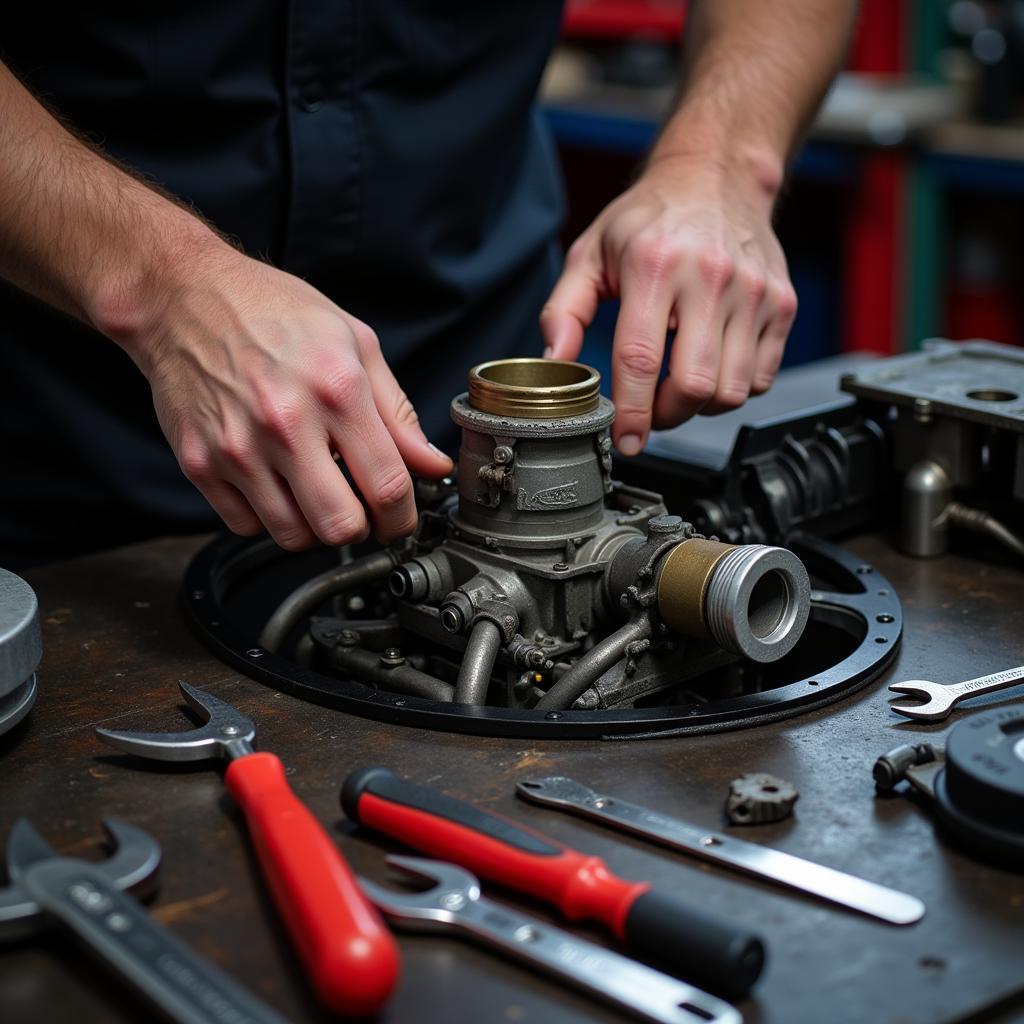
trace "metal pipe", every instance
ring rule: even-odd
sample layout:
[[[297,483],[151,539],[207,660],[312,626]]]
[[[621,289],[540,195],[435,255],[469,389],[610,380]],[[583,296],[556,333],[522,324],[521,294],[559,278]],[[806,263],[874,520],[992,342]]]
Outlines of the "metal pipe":
[[[631,620],[614,633],[597,644],[577,661],[573,667],[555,682],[536,706],[537,711],[566,710],[607,671],[623,658],[626,648],[630,643],[652,637],[653,625],[648,615],[642,614]]]
[[[1019,556],[1024,558],[1024,541],[995,517],[984,511],[968,507],[956,502],[951,502],[945,511],[950,524],[986,535],[1000,543]]]
[[[502,640],[501,632],[495,623],[482,618],[473,626],[465,651],[455,689],[455,703],[485,705],[492,672]]]
[[[450,684],[417,669],[407,662],[389,665],[382,662],[380,655],[359,647],[337,646],[329,655],[334,666],[352,674],[359,681],[372,684],[388,691],[420,697],[433,701],[451,703],[455,690]]]
[[[370,554],[316,576],[299,587],[284,599],[265,624],[259,638],[259,645],[267,651],[274,652],[280,648],[295,625],[306,615],[311,613],[321,604],[338,593],[374,582],[386,576],[397,565],[398,559],[388,548]]]

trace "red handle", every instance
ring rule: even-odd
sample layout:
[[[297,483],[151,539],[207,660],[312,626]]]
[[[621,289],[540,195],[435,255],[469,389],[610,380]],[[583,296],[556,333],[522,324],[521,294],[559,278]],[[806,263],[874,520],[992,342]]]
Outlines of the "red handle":
[[[765,957],[762,940],[738,924],[717,918],[670,895],[658,893],[647,882],[628,882],[611,874],[601,859],[572,850],[512,821],[401,777],[383,768],[368,768],[349,775],[342,789],[342,805],[349,818],[383,832],[434,857],[456,863],[483,877],[538,897],[557,906],[568,919],[594,919],[607,925],[626,946],[660,963],[686,979],[736,997],[744,996],[759,975]]]
[[[333,1010],[353,1015],[373,1013],[387,1001],[397,981],[400,964],[395,940],[361,890],[335,843],[289,787],[280,758],[260,751],[231,761],[225,774],[226,787],[244,811],[262,869],[281,913],[322,1001]]]
[[[552,903],[570,920],[591,919],[604,923],[621,939],[625,934],[625,920],[634,901],[651,887],[647,882],[628,882],[613,875],[600,858],[574,851],[512,821],[397,776],[384,769],[374,768],[352,774],[346,781],[342,799],[348,817],[387,834],[433,857],[458,864],[478,875]]]

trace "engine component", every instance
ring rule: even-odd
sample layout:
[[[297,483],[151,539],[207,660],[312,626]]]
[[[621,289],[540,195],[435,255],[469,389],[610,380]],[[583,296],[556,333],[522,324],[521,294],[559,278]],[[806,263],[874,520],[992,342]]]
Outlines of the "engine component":
[[[893,411],[882,418],[892,439],[892,463],[902,482],[900,545],[906,553],[920,557],[940,556],[948,549],[950,526],[983,533],[1020,556],[1024,556],[1024,541],[1004,524],[1020,521],[1020,504],[1024,499],[1024,353],[1017,347],[977,341],[960,343],[932,339],[923,351],[872,363],[843,377],[841,388],[861,398],[866,406],[883,405]]]
[[[785,370],[770,393],[755,398],[741,409],[653,434],[641,456],[615,464],[616,474],[629,485],[656,478],[667,504],[701,531],[730,542],[784,544],[796,529],[827,536],[865,528],[888,514],[889,449],[882,409],[860,402],[836,389],[840,374],[874,361],[850,355]]]
[[[877,788],[882,795],[897,791],[904,780],[928,801],[939,823],[952,837],[974,853],[1019,871],[1024,867],[1024,712],[1019,706],[978,714],[959,723],[951,730],[944,749],[925,744],[899,747],[880,757],[872,770]]]
[[[748,773],[730,782],[729,792],[726,803],[726,813],[730,823],[740,825],[759,824],[780,821],[791,815],[799,795],[795,785],[767,773]]]
[[[678,516],[667,515],[659,496],[612,482],[608,429],[614,414],[612,404],[599,395],[597,372],[578,364],[524,358],[484,364],[471,370],[468,393],[453,400],[452,417],[462,429],[457,502],[445,503],[415,539],[415,556],[402,562],[388,577],[401,627],[462,653],[453,699],[464,704],[519,703],[546,711],[607,705],[628,693],[632,700],[664,688],[696,658],[723,651],[764,663],[777,660],[793,649],[809,614],[809,579],[803,564],[790,550],[760,545],[728,545],[702,536]],[[501,689],[496,667],[522,670]]]
[[[668,511],[659,494],[613,480],[609,428],[615,409],[598,391],[599,375],[581,364],[529,359],[484,364],[471,371],[468,391],[452,401],[452,418],[463,429],[457,480],[416,483],[420,521],[415,536],[382,550],[360,549],[310,555],[287,556],[265,541],[218,540],[192,562],[186,583],[186,605],[209,642],[246,672],[293,693],[372,715],[475,731],[579,735],[644,734],[734,727],[826,704],[870,680],[893,653],[901,631],[900,604],[883,578],[851,556],[815,538],[794,534],[784,546],[724,543]],[[798,645],[813,610],[817,638],[809,645]]]
[[[27,715],[35,701],[37,692],[36,671],[42,655],[41,634],[37,598],[31,587],[21,577],[0,568],[0,734],[10,730]]]

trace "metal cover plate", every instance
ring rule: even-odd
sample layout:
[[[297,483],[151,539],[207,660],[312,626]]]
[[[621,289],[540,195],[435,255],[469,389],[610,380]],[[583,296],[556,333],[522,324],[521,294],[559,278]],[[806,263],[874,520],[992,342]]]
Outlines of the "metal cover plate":
[[[840,384],[843,390],[864,398],[919,409],[927,402],[934,413],[1024,434],[1024,350],[999,343],[983,341],[957,342],[935,339],[926,342],[924,351],[895,357],[867,365],[843,377]]]
[[[31,587],[20,577],[6,570],[0,569],[0,697],[7,695],[24,684],[34,673],[41,659],[42,650],[37,598]]]

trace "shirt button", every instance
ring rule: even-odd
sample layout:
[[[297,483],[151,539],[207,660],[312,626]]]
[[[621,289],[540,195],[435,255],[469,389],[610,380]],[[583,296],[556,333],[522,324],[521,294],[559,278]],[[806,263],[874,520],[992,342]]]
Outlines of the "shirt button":
[[[320,84],[316,82],[309,82],[304,85],[300,92],[300,104],[303,110],[307,112],[313,112],[319,109],[322,99],[322,90]]]

